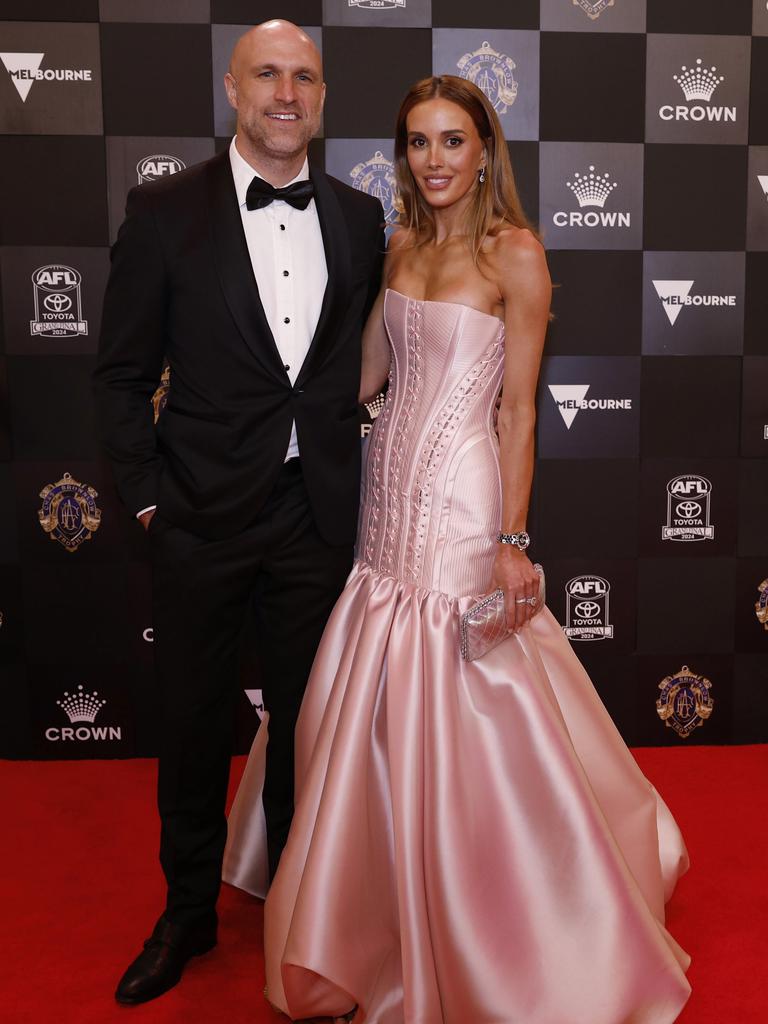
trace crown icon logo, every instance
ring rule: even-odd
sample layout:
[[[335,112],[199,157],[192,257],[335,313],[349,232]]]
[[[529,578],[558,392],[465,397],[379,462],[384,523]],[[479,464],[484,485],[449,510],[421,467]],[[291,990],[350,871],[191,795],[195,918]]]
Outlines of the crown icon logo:
[[[101,709],[107,701],[98,699],[97,690],[90,694],[80,685],[77,689],[77,693],[70,694],[66,690],[63,699],[56,702],[58,706],[62,708],[69,718],[70,723],[81,722],[94,722]]]
[[[700,58],[696,60],[696,67],[687,68],[684,64],[681,68],[681,74],[673,76],[674,80],[679,84],[687,100],[699,99],[700,100],[709,101],[718,85],[724,80],[724,76],[716,74],[716,67],[707,68],[702,66],[702,59]]]
[[[617,182],[611,182],[609,172],[602,175],[596,174],[594,165],[589,165],[589,172],[582,175],[577,172],[573,175],[573,181],[568,181],[567,186],[575,195],[581,208],[588,206],[603,208],[607,198],[617,186]]]
[[[365,403],[365,407],[371,419],[372,420],[376,419],[383,409],[385,402],[385,398],[384,394],[380,394],[370,402]]]

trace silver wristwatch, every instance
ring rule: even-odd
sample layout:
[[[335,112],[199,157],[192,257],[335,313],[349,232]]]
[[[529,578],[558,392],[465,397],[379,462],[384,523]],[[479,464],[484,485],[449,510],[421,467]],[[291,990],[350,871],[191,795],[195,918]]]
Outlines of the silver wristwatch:
[[[499,543],[511,545],[515,546],[522,551],[526,549],[530,545],[531,539],[528,533],[524,531],[514,533],[509,533],[499,532],[497,539]]]

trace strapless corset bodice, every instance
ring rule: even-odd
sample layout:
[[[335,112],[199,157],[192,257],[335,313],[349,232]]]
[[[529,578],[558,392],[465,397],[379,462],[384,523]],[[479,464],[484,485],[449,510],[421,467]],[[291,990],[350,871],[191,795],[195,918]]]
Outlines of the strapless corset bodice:
[[[497,441],[493,425],[495,406],[502,380],[504,361],[504,326],[500,319],[458,303],[415,300],[390,289],[385,297],[385,322],[393,353],[385,406],[374,424],[367,451],[357,556],[372,568],[412,584],[456,596],[484,592],[488,587],[501,511],[501,492]]]

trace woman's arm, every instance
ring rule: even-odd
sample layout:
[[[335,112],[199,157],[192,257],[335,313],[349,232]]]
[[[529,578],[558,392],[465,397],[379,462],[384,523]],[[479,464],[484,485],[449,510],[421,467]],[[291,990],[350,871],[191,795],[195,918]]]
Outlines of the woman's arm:
[[[388,377],[391,357],[391,349],[384,321],[384,298],[398,253],[408,232],[399,228],[390,237],[384,262],[381,287],[363,331],[362,342],[362,363],[359,402],[363,403],[369,401],[381,392]]]
[[[505,314],[505,367],[498,423],[502,488],[502,518],[499,528],[503,533],[515,533],[525,529],[534,465],[535,396],[551,301],[551,284],[543,247],[529,230],[509,228],[497,237],[489,262],[504,302]],[[539,578],[525,552],[512,545],[499,544],[494,566],[494,585],[505,590],[507,597],[507,618],[511,628],[518,628],[530,618],[533,611],[531,604],[518,603],[521,599],[538,595]]]

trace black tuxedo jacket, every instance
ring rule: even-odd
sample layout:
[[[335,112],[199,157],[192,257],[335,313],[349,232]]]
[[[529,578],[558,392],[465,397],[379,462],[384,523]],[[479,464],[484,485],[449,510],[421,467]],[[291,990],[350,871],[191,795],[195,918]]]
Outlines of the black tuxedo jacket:
[[[130,191],[125,219],[112,252],[112,267],[105,300],[95,387],[100,427],[122,500],[132,514],[154,504],[164,518],[204,537],[221,538],[241,531],[255,519],[280,473],[295,418],[304,476],[315,520],[324,540],[335,545],[354,540],[358,507],[360,435],[357,408],[360,373],[361,329],[378,290],[384,245],[380,202],[310,167],[327,262],[328,282],[315,335],[294,387],[290,383],[263,310],[248,252],[226,151],[205,163]],[[166,406],[155,429],[151,400],[167,358],[171,368],[171,387]]]

